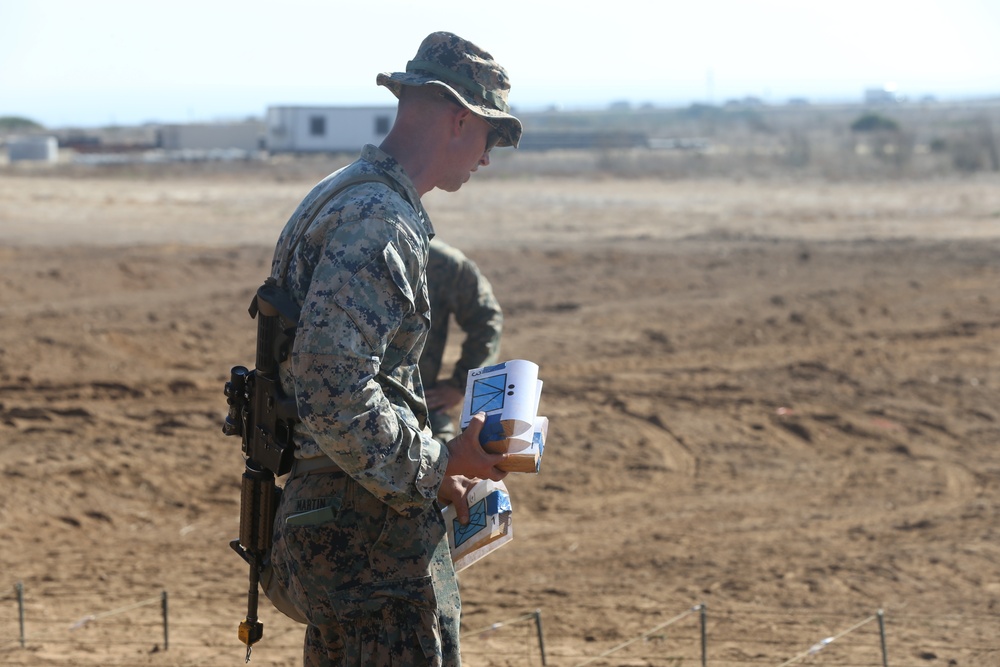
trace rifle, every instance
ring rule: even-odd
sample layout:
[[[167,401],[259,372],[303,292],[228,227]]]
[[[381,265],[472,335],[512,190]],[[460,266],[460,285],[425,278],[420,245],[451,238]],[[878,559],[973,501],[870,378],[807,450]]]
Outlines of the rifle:
[[[275,484],[275,477],[290,472],[294,450],[293,429],[299,420],[294,400],[283,393],[278,372],[279,365],[290,353],[300,310],[271,276],[258,290],[249,307],[249,315],[258,321],[256,360],[256,368],[252,371],[243,366],[233,367],[224,391],[229,408],[222,430],[226,436],[241,436],[245,467],[242,478],[239,538],[230,542],[230,546],[249,564],[248,611],[245,619],[239,626],[238,637],[247,646],[246,663],[250,660],[252,646],[263,637],[263,625],[257,618],[258,594],[262,571],[269,567],[274,518],[281,492]]]

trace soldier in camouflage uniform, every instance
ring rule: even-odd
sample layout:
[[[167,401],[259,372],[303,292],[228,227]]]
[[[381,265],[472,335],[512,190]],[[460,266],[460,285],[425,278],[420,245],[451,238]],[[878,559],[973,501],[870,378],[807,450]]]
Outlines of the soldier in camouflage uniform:
[[[434,237],[431,242],[427,268],[427,277],[432,317],[431,327],[418,365],[425,387],[426,402],[430,412],[428,418],[434,437],[444,443],[456,436],[455,426],[447,411],[462,402],[469,370],[496,363],[502,331],[502,311],[489,282],[475,263],[459,250]],[[450,376],[438,380],[452,317],[465,334],[461,348],[461,354]]]
[[[271,273],[302,309],[290,358],[279,367],[284,391],[295,398],[300,421],[295,430],[296,455],[277,510],[272,556],[273,572],[297,612],[306,620],[304,665],[460,665],[459,637],[460,601],[440,508],[452,502],[468,522],[467,494],[475,478],[501,479],[504,456],[488,454],[477,444],[481,418],[446,445],[433,438],[425,427],[427,411],[417,365],[431,317],[425,273],[432,224],[419,198],[434,188],[456,192],[480,166],[487,166],[493,145],[517,145],[522,124],[508,112],[508,74],[487,52],[452,33],[432,33],[423,42],[404,72],[378,74],[377,81],[399,97],[396,122],[380,146],[367,145],[357,161],[324,179],[306,196],[283,230],[275,250]]]

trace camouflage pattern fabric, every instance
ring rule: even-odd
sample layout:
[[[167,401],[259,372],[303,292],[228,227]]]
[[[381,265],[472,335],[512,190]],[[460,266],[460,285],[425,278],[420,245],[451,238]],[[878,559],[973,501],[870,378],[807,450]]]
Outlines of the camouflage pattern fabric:
[[[302,311],[290,360],[281,365],[282,385],[287,394],[295,396],[301,424],[296,429],[296,455],[305,459],[325,454],[383,502],[404,513],[419,514],[435,499],[447,465],[447,454],[436,441],[420,436],[427,414],[417,365],[431,317],[425,274],[429,237],[434,230],[407,175],[391,157],[370,145],[364,148],[360,159],[321,182],[303,201],[279,238],[271,274],[277,273],[298,223],[312,213],[314,205],[342,181],[361,173],[382,173],[392,177],[406,197],[381,183],[366,183],[352,187],[325,203],[294,250],[288,265],[286,287]]]
[[[464,334],[460,356],[450,376],[442,380],[464,391],[469,370],[496,363],[499,351],[503,320],[501,307],[494,294],[490,283],[475,263],[459,250],[436,238],[431,241],[426,272],[432,315],[431,325],[419,363],[420,374],[427,388],[434,386],[438,382],[452,318]],[[442,442],[447,442],[458,434],[450,416],[444,411],[435,411],[428,416],[434,436]]]
[[[303,661],[307,667],[325,667],[335,665],[379,666],[461,665],[459,655],[460,597],[440,511],[428,511],[413,519],[393,511],[344,473],[317,473],[295,478],[287,482],[276,519],[281,526],[272,549],[273,568],[293,603],[308,618]]]
[[[428,416],[428,422],[431,429],[431,433],[433,437],[443,444],[447,444],[451,440],[459,435],[455,422],[447,410],[432,410]]]
[[[278,511],[272,553],[274,571],[297,608],[309,621],[306,637],[306,665],[459,664],[457,626],[461,605],[436,495],[447,465],[447,449],[423,431],[426,411],[417,363],[430,322],[430,306],[424,272],[432,226],[408,177],[394,160],[374,146],[366,146],[358,160],[319,183],[302,202],[278,239],[271,275],[279,275],[287,269],[286,288],[302,310],[291,358],[280,366],[283,389],[295,397],[301,422],[295,429],[296,457],[311,458],[325,454],[345,472],[308,475],[287,481]],[[339,184],[363,174],[381,174],[393,183],[361,183],[331,197]]]

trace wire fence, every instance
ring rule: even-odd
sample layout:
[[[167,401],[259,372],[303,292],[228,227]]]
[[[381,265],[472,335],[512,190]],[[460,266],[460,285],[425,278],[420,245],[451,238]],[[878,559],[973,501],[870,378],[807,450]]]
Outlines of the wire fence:
[[[608,667],[614,665],[730,667],[752,665],[764,667],[790,667],[801,664],[846,667],[881,667],[928,664],[961,646],[963,661],[952,664],[1000,665],[999,615],[974,616],[893,614],[888,629],[883,609],[854,620],[812,609],[711,610],[704,604],[696,604],[635,634],[615,641],[557,633],[557,642],[546,641],[542,608],[478,627],[462,629],[463,656],[469,664],[496,667],[532,666],[555,667]],[[19,581],[10,593],[0,596],[0,664],[11,667],[31,667],[45,664],[120,667],[128,665],[167,665],[181,667],[244,663],[245,647],[237,640],[237,610],[242,610],[242,597],[210,601],[200,595],[169,595],[165,592],[112,606],[97,596],[41,594],[34,599]],[[253,651],[252,664],[278,666],[301,664],[302,626],[270,609],[267,633]],[[893,642],[889,632],[909,626],[935,629],[915,645],[910,639]],[[558,618],[568,610],[552,608],[550,616]],[[645,616],[665,616],[664,610],[651,610]]]

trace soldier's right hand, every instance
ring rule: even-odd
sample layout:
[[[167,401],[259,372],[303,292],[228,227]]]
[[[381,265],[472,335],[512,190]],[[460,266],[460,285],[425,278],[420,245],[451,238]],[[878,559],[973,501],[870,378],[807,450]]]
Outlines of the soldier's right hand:
[[[492,454],[485,451],[479,443],[479,435],[485,421],[485,413],[477,413],[472,418],[469,424],[461,434],[447,443],[449,458],[446,471],[446,475],[463,475],[469,477],[499,481],[505,477],[508,473],[495,467],[504,463],[508,459],[508,454]]]

